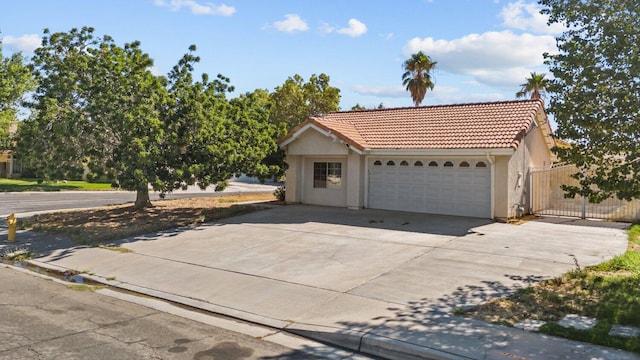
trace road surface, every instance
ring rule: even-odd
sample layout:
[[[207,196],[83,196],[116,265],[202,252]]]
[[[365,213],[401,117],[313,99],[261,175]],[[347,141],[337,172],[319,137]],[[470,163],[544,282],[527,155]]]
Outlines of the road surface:
[[[243,329],[251,328],[255,335],[251,336],[206,324],[207,320],[196,321],[94,292],[74,290],[58,282],[47,280],[24,271],[0,266],[0,282],[2,286],[0,299],[0,359],[196,359],[323,359],[324,355],[342,351],[283,334],[274,334],[274,330],[254,326],[204,314],[190,312],[199,319],[210,319],[232,323]],[[278,343],[298,344],[296,350]],[[283,339],[274,342],[262,339]],[[99,290],[105,292],[114,292],[110,290]],[[184,312],[188,310],[175,308]]]

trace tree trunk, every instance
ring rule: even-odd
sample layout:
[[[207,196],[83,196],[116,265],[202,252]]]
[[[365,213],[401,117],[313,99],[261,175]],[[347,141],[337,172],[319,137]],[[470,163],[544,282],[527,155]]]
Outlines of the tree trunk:
[[[138,189],[136,194],[135,209],[137,210],[149,207],[153,206],[152,205],[150,201],[148,188],[144,187],[146,188],[140,189]]]

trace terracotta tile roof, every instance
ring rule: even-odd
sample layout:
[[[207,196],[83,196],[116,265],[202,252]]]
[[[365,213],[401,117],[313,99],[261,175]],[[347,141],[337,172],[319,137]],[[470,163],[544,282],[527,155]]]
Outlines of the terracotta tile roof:
[[[372,110],[336,112],[309,119],[294,129],[280,140],[281,144],[306,125],[312,124],[335,135],[347,143],[361,150],[368,149],[462,149],[485,148],[516,148],[534,119],[537,112],[543,109],[543,102],[539,100],[524,100],[520,101],[490,102]]]

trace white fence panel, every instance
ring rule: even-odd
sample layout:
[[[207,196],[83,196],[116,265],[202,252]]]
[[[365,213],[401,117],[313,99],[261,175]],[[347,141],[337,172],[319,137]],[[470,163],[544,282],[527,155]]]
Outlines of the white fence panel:
[[[561,185],[578,185],[579,181],[570,176],[579,171],[574,165],[563,165],[547,169],[532,170],[531,192],[532,196],[532,212],[537,215],[547,215],[601,219],[615,221],[634,221],[640,219],[640,200],[626,201],[612,197],[599,203],[591,203],[579,196],[572,198],[565,198],[565,192],[561,189]]]

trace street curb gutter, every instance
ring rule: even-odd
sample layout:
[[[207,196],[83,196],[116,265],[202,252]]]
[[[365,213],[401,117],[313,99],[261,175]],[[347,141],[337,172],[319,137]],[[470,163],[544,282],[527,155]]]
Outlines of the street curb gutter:
[[[310,324],[303,324],[271,318],[240,310],[213,304],[199,300],[135,285],[115,280],[108,280],[101,276],[85,274],[80,274],[83,278],[112,287],[186,306],[229,318],[251,323],[258,326],[270,328],[279,333],[283,331],[304,338],[344,349],[362,354],[388,359],[398,359],[417,360],[421,359],[446,360],[469,360],[470,358],[449,353],[439,350],[369,333],[333,328],[328,328]],[[34,260],[28,260],[32,265],[58,272],[64,272],[70,269]]]
[[[362,344],[363,352],[386,358],[398,358],[414,360],[424,359],[443,360],[469,360],[470,358],[461,356],[435,349],[421,346],[373,334],[366,334],[362,340]]]
[[[291,334],[283,330],[244,319],[215,312],[196,306],[188,305],[188,301],[182,302],[152,295],[111,284],[118,281],[104,281],[102,277],[81,274],[82,278],[127,291],[125,292],[104,288],[96,290],[98,294],[137,304],[145,307],[209,325],[260,339],[317,357],[339,360],[346,359],[359,360],[359,356],[350,351],[337,348],[295,334]],[[18,266],[3,264],[12,270],[49,280],[65,286],[74,284],[49,275]],[[62,272],[69,269],[33,260],[27,260],[30,264],[49,271]]]

